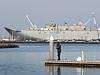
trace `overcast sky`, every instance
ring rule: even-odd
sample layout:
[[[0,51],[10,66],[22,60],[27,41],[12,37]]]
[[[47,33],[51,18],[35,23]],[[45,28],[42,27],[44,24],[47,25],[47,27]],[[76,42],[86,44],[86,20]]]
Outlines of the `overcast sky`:
[[[3,27],[15,28],[21,30],[19,29],[24,29],[30,26],[31,26],[29,22],[27,20],[25,16],[25,15],[29,15],[33,23],[35,23],[39,26],[44,26],[44,24],[49,23],[52,19],[55,23],[59,23],[62,24],[66,21],[68,21],[70,23],[75,23],[79,21],[80,18],[82,21],[86,21],[90,17],[92,12],[94,12],[96,17],[97,23],[100,24],[100,0],[0,0],[0,33],[1,31],[0,35],[7,34],[7,33],[4,29]]]

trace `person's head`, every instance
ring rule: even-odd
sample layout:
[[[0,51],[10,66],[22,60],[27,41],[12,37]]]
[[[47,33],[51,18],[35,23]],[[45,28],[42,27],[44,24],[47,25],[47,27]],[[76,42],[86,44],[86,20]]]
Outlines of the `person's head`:
[[[59,44],[61,43],[57,41],[57,44]]]

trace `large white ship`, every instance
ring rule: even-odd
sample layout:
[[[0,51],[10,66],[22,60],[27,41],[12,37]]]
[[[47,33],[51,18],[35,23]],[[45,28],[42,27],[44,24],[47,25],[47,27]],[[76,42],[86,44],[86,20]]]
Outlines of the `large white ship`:
[[[6,27],[5,28],[14,39],[24,41],[36,41],[40,40],[44,41],[48,41],[51,35],[53,36],[55,40],[68,41],[83,41],[81,40],[86,41],[91,41],[100,39],[100,29],[96,27],[96,29],[92,30],[87,28],[86,25],[88,22],[86,23],[79,22],[78,24],[68,24],[66,23],[62,25],[53,23],[48,24],[47,23],[45,27],[41,28],[39,28],[34,25],[30,28],[29,29],[17,31],[17,30],[10,29]],[[95,25],[96,25],[95,17],[94,19],[93,17],[94,21]],[[28,17],[27,17],[30,23],[32,24]]]

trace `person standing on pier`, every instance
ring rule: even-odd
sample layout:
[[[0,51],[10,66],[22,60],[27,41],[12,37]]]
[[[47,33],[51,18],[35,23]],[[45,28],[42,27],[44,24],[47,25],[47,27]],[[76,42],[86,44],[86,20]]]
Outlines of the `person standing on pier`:
[[[58,42],[57,41],[56,47],[58,55],[58,60],[60,60],[61,50],[61,44]]]

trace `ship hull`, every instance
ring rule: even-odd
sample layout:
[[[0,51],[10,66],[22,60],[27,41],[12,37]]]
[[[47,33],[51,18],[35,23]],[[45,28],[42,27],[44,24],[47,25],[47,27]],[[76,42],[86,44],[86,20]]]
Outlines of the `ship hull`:
[[[52,35],[53,36],[55,40],[67,40],[65,41],[74,40],[86,40],[84,41],[91,40],[95,40],[99,39],[100,31],[94,30],[89,31],[91,30],[81,30],[77,31],[65,30],[59,31],[45,30],[24,30],[18,31],[7,28],[5,28],[9,33],[9,34],[15,38],[15,39],[24,41],[29,40],[33,41],[40,40],[49,40],[49,37]]]

